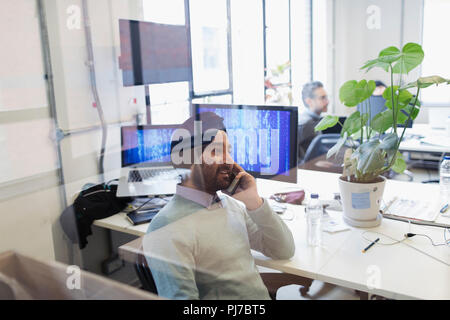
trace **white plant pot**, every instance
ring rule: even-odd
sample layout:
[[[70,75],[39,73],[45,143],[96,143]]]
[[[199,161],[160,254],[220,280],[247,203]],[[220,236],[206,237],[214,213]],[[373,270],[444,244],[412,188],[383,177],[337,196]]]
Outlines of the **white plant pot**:
[[[345,222],[349,225],[355,227],[360,227],[369,228],[378,226],[381,222],[382,216],[379,212],[380,205],[383,195],[386,179],[385,177],[379,176],[381,180],[380,182],[370,183],[358,183],[346,181],[343,177],[339,177],[339,184],[341,195],[343,210],[343,217]]]

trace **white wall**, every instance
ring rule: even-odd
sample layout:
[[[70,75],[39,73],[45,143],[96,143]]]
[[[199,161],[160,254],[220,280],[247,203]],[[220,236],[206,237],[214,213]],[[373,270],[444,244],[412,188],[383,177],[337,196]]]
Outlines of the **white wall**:
[[[6,115],[7,120],[0,121],[0,189],[2,193],[0,197],[0,251],[14,249],[26,254],[46,259],[57,259],[67,263],[69,253],[64,242],[58,220],[63,208],[57,174],[58,164],[54,137],[55,122],[51,119],[48,105],[37,8],[35,0],[2,0],[0,4],[0,25],[2,29],[2,43],[7,45],[0,54],[1,60],[10,62],[0,70],[0,115]],[[48,27],[56,105],[58,127],[64,131],[74,133],[61,140],[62,166],[64,175],[66,195],[69,202],[86,182],[99,183],[98,163],[101,140],[101,131],[97,129],[76,133],[86,128],[98,126],[100,122],[97,110],[92,105],[94,100],[90,84],[81,0],[43,0]],[[98,92],[108,126],[107,153],[105,157],[105,179],[117,178],[120,165],[120,139],[118,126],[114,123],[131,121],[136,113],[145,111],[144,87],[123,87],[121,72],[118,67],[118,57],[120,53],[120,45],[118,19],[142,19],[142,0],[88,0],[91,25]],[[19,113],[24,109],[37,109],[34,113]],[[138,103],[132,102],[135,97]]]
[[[334,90],[336,94],[334,98],[335,114],[349,114],[354,110],[346,107],[340,103],[338,95],[340,86],[345,82],[353,79],[357,80],[366,79],[381,80],[387,84],[391,81],[389,75],[380,69],[373,69],[367,73],[358,69],[367,61],[376,58],[382,49],[391,46],[401,47],[408,42],[422,43],[422,12],[423,0],[410,0],[404,1],[404,11],[402,11],[402,0],[335,0],[334,12],[335,22],[335,60],[334,65],[335,79]],[[404,81],[412,81],[418,78],[420,69],[412,70]],[[402,14],[405,23],[402,25]]]
[[[123,87],[121,71],[118,65],[118,59],[120,55],[119,18],[142,20],[142,0],[88,0],[88,6],[92,37],[97,88],[100,101],[108,127],[107,146],[105,158],[105,171],[116,170],[121,166],[118,151],[121,143],[117,123],[132,121],[137,113],[145,111],[145,95],[143,86],[131,87]],[[87,62],[88,57],[86,45],[82,5],[82,0],[45,0],[45,6],[49,30],[49,38],[54,76],[58,122],[61,129],[67,132],[75,132],[100,125],[100,121],[97,109],[93,107],[94,97],[92,91]],[[71,135],[62,141],[63,170],[67,185],[67,195],[70,199],[86,182],[97,182],[98,162],[101,143],[101,130],[97,129]],[[136,98],[137,104],[131,103]]]
[[[44,69],[36,1],[24,0],[2,0],[0,4],[0,24],[2,44],[0,58],[3,63],[0,69],[0,241],[0,251],[13,250],[29,255],[44,259],[64,258],[64,249],[61,245],[62,235],[58,230],[56,222],[61,210],[57,174],[57,159],[53,141],[51,139],[53,124],[49,111],[44,73]]]

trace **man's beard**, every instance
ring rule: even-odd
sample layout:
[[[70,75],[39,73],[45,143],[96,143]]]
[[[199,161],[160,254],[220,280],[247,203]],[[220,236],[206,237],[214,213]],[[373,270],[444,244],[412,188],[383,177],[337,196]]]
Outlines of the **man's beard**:
[[[207,192],[212,194],[219,190],[223,190],[227,188],[231,183],[231,177],[232,165],[227,164],[223,164],[215,166],[204,164],[201,165],[195,164],[193,170],[191,177],[193,182],[195,186]],[[227,172],[228,174],[224,173]]]

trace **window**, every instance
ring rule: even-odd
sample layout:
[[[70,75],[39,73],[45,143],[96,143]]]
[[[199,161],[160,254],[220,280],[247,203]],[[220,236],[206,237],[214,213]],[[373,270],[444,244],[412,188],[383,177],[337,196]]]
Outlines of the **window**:
[[[265,73],[266,77],[265,82],[265,95],[266,103],[273,104],[292,105],[290,59],[291,61],[291,49],[290,40],[291,36],[290,17],[290,0],[264,0],[265,10],[265,24],[264,28],[265,32]]]
[[[230,0],[231,4],[231,22],[232,44],[232,57],[233,97],[234,103],[245,104],[255,104],[264,103],[264,58],[263,35],[263,8],[261,0]]]
[[[231,101],[230,74],[228,42],[228,27],[227,0],[190,0],[189,2],[191,42],[193,81],[193,97],[189,95],[189,82],[165,83],[149,86],[149,90],[151,109],[151,118],[152,124],[161,124],[180,123],[190,116],[189,101],[192,97],[193,102],[211,103],[216,102]],[[159,23],[185,25],[185,0],[172,0],[162,2],[158,0],[143,0],[144,20]]]
[[[265,85],[266,103],[270,104],[274,103],[286,105],[299,106],[299,113],[305,109],[301,98],[301,91],[304,84],[310,81],[325,78],[327,73],[326,54],[326,1],[297,0],[299,1],[285,0],[280,1],[272,0],[262,1],[265,6],[265,45],[266,79]],[[267,88],[272,85],[276,88]],[[314,37],[311,35],[314,30]]]
[[[450,42],[442,37],[441,35],[446,32],[446,27],[444,21],[446,21],[450,8],[450,1],[446,0],[424,0],[423,43],[423,49],[425,54],[425,58],[422,65],[422,76],[438,75],[449,78],[450,72],[450,64],[447,62],[450,49]],[[450,106],[450,90],[444,89],[440,86],[437,87],[433,86],[422,91],[421,96],[424,106]]]
[[[190,0],[192,56],[194,87],[194,93],[199,94],[207,92],[229,90],[228,52],[227,29],[228,24],[227,15],[227,8],[225,0]]]
[[[231,58],[229,26],[229,0],[190,0],[190,21],[192,50],[193,80],[194,98],[198,97],[206,101],[218,101],[214,96],[220,96],[232,93],[231,66]],[[203,99],[206,96],[210,98]]]

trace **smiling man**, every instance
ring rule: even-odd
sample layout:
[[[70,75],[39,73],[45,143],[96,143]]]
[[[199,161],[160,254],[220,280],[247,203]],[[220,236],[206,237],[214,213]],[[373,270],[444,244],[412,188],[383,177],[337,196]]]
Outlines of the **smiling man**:
[[[250,250],[254,249],[274,259],[287,259],[293,256],[295,249],[292,234],[282,220],[272,211],[267,201],[259,196],[255,179],[234,162],[230,154],[231,150],[222,118],[212,113],[202,113],[197,121],[193,116],[182,125],[182,135],[174,134],[172,141],[172,161],[175,167],[189,168],[190,172],[177,187],[176,194],[151,222],[143,243],[145,255],[154,278],[159,295],[171,299],[270,299],[269,294],[260,276]],[[224,194],[234,179],[239,179],[239,186],[233,195]]]

